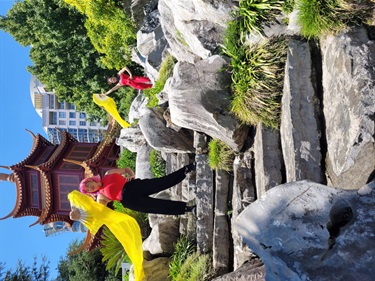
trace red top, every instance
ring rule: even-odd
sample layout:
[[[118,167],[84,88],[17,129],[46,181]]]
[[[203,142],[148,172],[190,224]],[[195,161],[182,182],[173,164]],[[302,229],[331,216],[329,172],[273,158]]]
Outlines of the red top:
[[[105,175],[102,180],[102,188],[98,192],[105,196],[111,200],[121,201],[122,193],[123,188],[126,183],[126,178],[117,173],[112,173],[114,174]]]
[[[130,83],[131,80],[129,75],[122,73],[119,76],[119,84],[123,86],[127,86],[130,85],[131,81]]]

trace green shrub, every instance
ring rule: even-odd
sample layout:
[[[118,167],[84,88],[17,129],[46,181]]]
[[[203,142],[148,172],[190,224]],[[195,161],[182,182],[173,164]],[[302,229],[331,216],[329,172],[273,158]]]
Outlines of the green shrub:
[[[88,36],[96,50],[103,55],[101,58],[102,63],[109,69],[120,69],[131,62],[131,49],[136,42],[136,33],[134,24],[130,17],[126,16],[122,10],[117,7],[115,1],[107,0],[63,0],[68,4],[73,6],[76,8],[87,17],[85,24]]]
[[[128,167],[134,171],[135,173],[136,157],[136,153],[134,153],[126,149],[125,148],[117,161],[117,167],[120,168],[124,168]]]
[[[177,242],[175,246],[175,251],[171,259],[170,265],[169,276],[172,281],[204,281],[211,280],[213,274],[211,263],[211,259],[209,255],[202,255],[197,253],[196,250],[195,244],[186,237],[187,236],[182,236]]]
[[[154,176],[154,177],[158,178],[162,177],[166,175],[166,163],[164,159],[163,158],[162,159],[161,152],[153,149],[151,152],[150,157],[150,163],[152,172]]]
[[[149,108],[158,106],[158,100],[156,96],[156,95],[162,91],[167,80],[167,79],[173,75],[173,71],[176,61],[173,56],[172,57],[169,53],[164,59],[162,62],[160,67],[158,80],[157,80],[152,88],[146,89],[143,92],[145,96],[149,98],[148,106]]]
[[[240,121],[250,125],[255,125],[262,121],[268,127],[277,128],[279,124],[280,110],[280,104],[282,92],[284,75],[284,69],[287,51],[287,43],[285,38],[275,38],[268,41],[266,40],[262,43],[253,45],[249,47],[232,45],[230,52],[225,52],[229,55],[234,54],[231,64],[233,97],[231,110]]]
[[[301,33],[307,38],[317,38],[322,35],[331,34],[335,34],[354,24],[359,24],[364,23],[373,17],[373,12],[375,8],[375,4],[374,1],[368,0],[312,0],[297,0],[296,2],[298,11],[299,9],[298,21],[301,26]]]
[[[220,170],[231,171],[233,170],[234,152],[228,145],[221,141],[216,139],[212,139],[209,143],[208,147],[209,149],[208,157],[209,161],[209,164],[212,169]]]

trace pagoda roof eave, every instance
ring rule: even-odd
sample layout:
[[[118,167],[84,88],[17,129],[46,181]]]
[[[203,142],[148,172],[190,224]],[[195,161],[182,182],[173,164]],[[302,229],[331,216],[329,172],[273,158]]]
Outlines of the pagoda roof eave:
[[[23,160],[18,163],[11,166],[10,168],[13,170],[20,169],[26,163],[28,163],[30,159],[31,159],[35,152],[37,152],[39,147],[46,146],[55,146],[41,135],[37,133],[36,137],[31,131],[27,130],[32,136],[33,138],[33,143],[32,148],[28,156]]]
[[[16,196],[15,205],[13,209],[9,214],[4,217],[0,218],[0,220],[4,220],[12,216],[13,216],[14,218],[21,208],[22,202],[22,198],[23,194],[21,188],[22,187],[21,178],[18,171],[13,171],[13,176],[14,174],[13,180],[15,184],[16,192]]]

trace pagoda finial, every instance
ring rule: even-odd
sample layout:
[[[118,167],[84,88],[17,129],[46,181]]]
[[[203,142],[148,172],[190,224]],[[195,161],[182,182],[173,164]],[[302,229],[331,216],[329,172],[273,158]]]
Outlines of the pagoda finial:
[[[0,168],[2,168],[10,170],[12,169],[8,166],[6,166],[0,165]]]
[[[0,182],[3,181],[15,182],[14,181],[14,174],[12,173],[13,174],[0,173]]]
[[[33,138],[36,138],[35,134],[29,130],[28,129],[24,129],[31,134]]]

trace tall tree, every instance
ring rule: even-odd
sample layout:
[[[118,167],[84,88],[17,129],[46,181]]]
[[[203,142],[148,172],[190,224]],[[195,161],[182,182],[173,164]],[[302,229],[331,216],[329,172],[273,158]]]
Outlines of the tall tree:
[[[121,280],[121,275],[115,276],[113,271],[106,271],[106,264],[102,260],[102,255],[98,249],[89,252],[83,251],[77,254],[60,259],[58,266],[58,271],[59,273],[57,279],[54,281],[76,281],[89,280],[96,281]],[[79,244],[77,241],[73,241],[69,246],[69,252],[74,250],[78,248]]]
[[[3,277],[3,272],[2,272],[5,268],[5,263],[0,263],[1,271],[1,280],[8,281],[45,281],[49,280],[49,262],[47,258],[43,256],[41,260],[41,264],[39,265],[36,257],[34,257],[34,261],[32,267],[25,265],[24,261],[18,260],[17,266],[15,270],[9,269],[5,272],[4,280]]]
[[[21,2],[16,2],[5,17],[0,17],[0,28],[9,33],[23,46],[31,46],[30,55],[33,65],[27,69],[49,88],[55,91],[60,101],[67,101],[75,104],[79,110],[85,111],[93,119],[106,119],[107,114],[93,103],[91,94],[107,91],[109,87],[106,82],[107,77],[112,75],[116,71],[106,69],[101,62],[99,53],[95,50],[88,37],[84,25],[85,17],[74,8],[59,0],[25,0]],[[112,96],[119,103],[121,90],[118,95]]]

